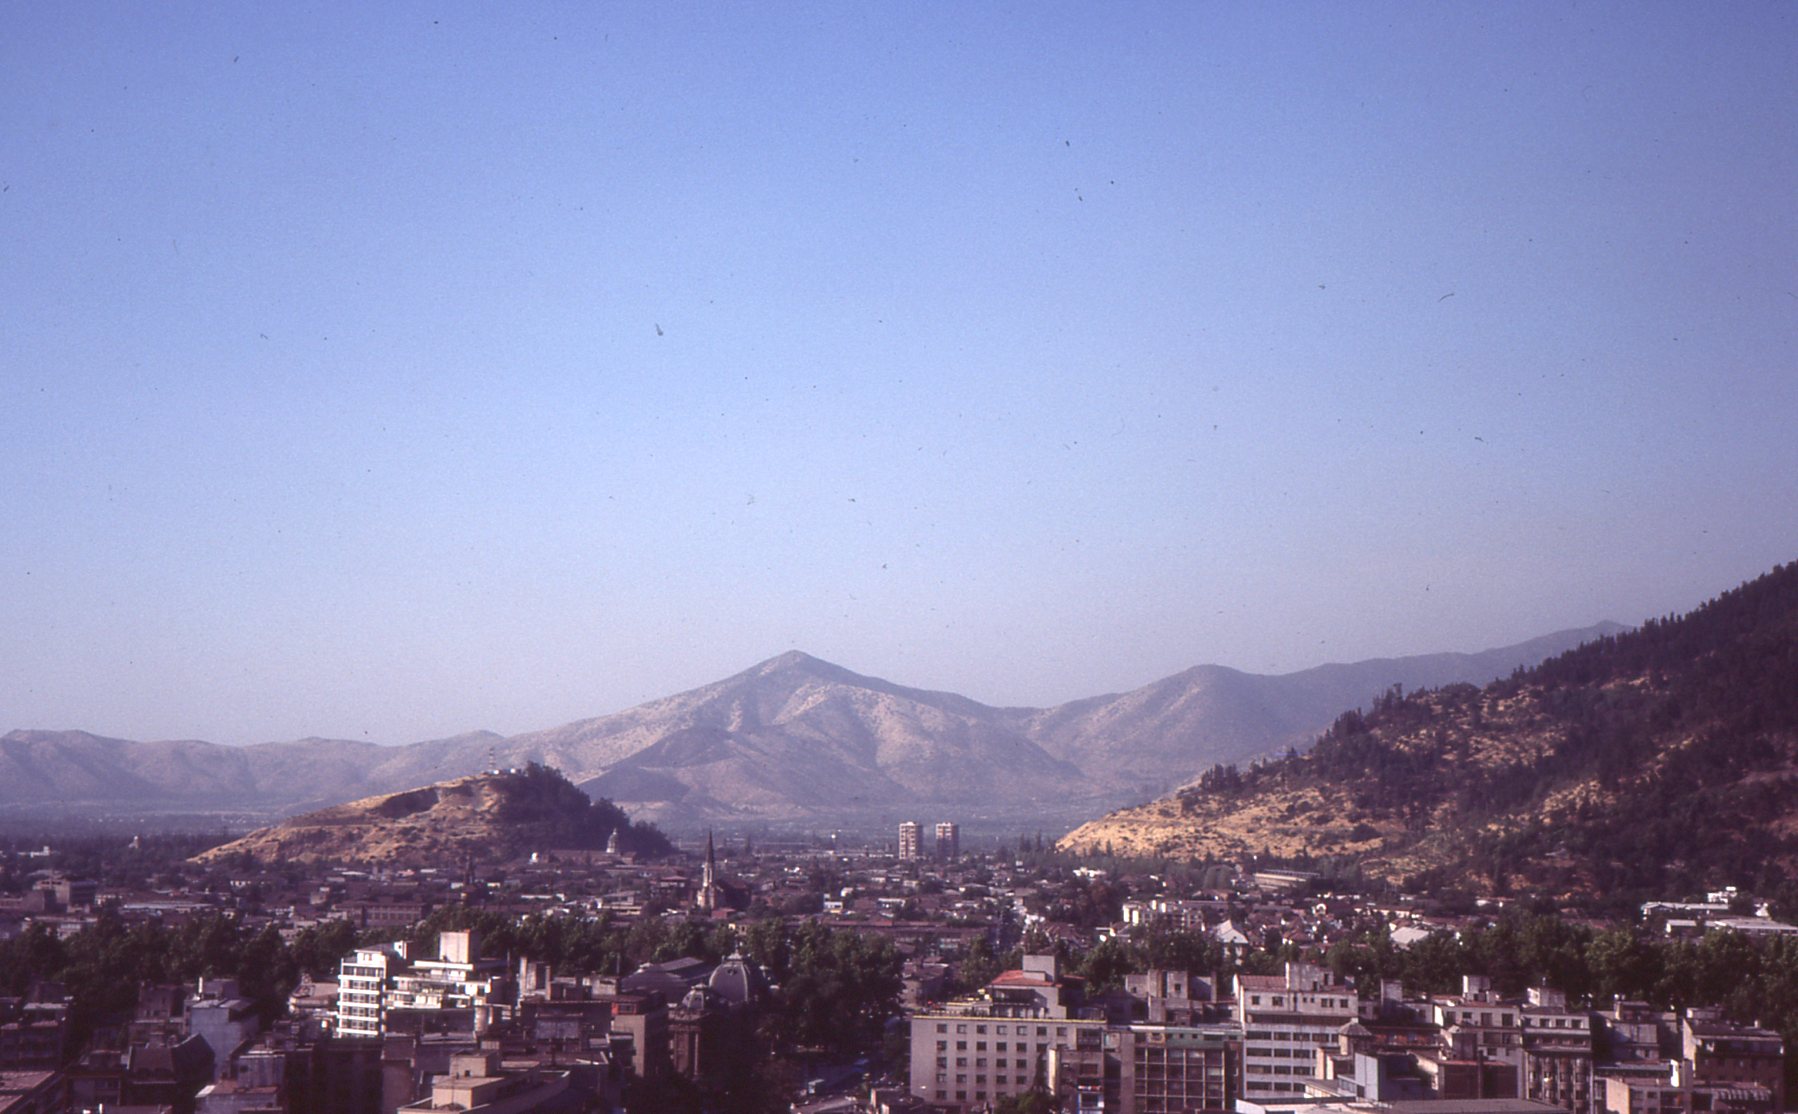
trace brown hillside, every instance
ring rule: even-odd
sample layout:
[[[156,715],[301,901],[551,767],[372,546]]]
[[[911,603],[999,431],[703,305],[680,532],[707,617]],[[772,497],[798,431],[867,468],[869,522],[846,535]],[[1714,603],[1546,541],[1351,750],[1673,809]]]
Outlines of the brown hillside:
[[[623,813],[608,802],[594,803],[555,771],[531,766],[524,771],[477,774],[396,793],[382,794],[294,817],[198,855],[195,862],[221,862],[245,855],[262,864],[286,861],[453,866],[472,857],[491,861],[552,847],[600,846],[616,827],[630,849],[659,850],[635,846],[660,834],[631,830]]]
[[[1352,862],[1369,874],[1423,886],[1470,884],[1480,888],[1610,897],[1728,881],[1769,892],[1798,880],[1798,565],[1782,567],[1682,617],[1647,622],[1640,630],[1598,641],[1482,689],[1462,684],[1406,695],[1393,689],[1367,713],[1345,712],[1309,752],[1241,770],[1221,765],[1172,796],[1082,825],[1059,843],[1066,850],[1201,859],[1262,854],[1285,860]]]

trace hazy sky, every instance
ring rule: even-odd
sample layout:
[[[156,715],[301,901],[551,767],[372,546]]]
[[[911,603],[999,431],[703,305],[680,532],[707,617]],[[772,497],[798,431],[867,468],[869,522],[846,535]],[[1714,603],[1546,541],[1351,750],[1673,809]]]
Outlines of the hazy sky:
[[[799,648],[859,671],[996,703],[1042,704],[1133,687],[1203,661],[1274,673],[1334,660],[1501,645],[1555,629],[1684,610],[1798,552],[1798,5],[1775,4],[643,4],[609,5],[9,4],[0,22],[0,725],[248,743],[313,734],[401,742],[481,728],[517,732],[626,708]]]

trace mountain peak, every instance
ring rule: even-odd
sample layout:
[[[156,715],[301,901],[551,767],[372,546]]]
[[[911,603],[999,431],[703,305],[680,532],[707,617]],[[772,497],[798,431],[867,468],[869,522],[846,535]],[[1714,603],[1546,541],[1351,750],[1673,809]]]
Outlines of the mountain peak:
[[[754,669],[758,672],[765,673],[795,669],[808,669],[831,664],[804,652],[796,649],[788,651],[766,660]]]

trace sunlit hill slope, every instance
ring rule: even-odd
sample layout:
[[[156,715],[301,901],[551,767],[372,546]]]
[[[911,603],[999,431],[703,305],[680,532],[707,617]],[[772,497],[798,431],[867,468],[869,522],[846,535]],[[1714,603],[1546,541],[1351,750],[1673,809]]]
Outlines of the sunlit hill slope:
[[[1727,881],[1770,889],[1798,875],[1798,565],[1787,564],[1686,614],[1648,622],[1639,629],[1598,640],[1482,688],[1464,684],[1406,694],[1391,690],[1366,712],[1345,712],[1307,753],[1247,767],[1216,766],[1177,794],[1085,824],[1060,841],[1064,848],[1196,858],[1262,853],[1292,859],[1354,861],[1373,874],[1427,884],[1467,881],[1484,888],[1611,895]]]

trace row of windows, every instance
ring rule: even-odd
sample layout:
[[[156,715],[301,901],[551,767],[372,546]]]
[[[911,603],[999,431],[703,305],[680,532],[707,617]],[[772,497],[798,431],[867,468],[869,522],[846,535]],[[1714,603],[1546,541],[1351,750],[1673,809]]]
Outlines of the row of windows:
[[[1008,1052],[1008,1043],[1004,1041],[994,1042],[993,1052]],[[975,1051],[988,1051],[988,1042],[978,1040],[975,1044]],[[1016,1050],[1020,1052],[1029,1052],[1033,1049],[1024,1042],[1017,1042]],[[966,1051],[968,1047],[968,1042],[964,1040],[955,1041],[955,1046],[958,1051]],[[935,1043],[938,1050],[943,1051],[947,1049],[948,1041],[940,1040]]]
[[[1002,1087],[1006,1085],[1008,1081],[1007,1076],[997,1075],[992,1077],[991,1081],[994,1086]],[[938,1073],[934,1079],[939,1086],[947,1085],[948,1073]],[[985,1087],[988,1082],[988,1077],[984,1074],[975,1076],[974,1083],[978,1086]],[[965,1085],[968,1081],[967,1074],[957,1074],[954,1081],[959,1085]],[[1030,1082],[1027,1076],[1015,1076],[1015,1084],[1020,1085],[1026,1085]]]
[[[1314,998],[1310,996],[1292,995],[1291,1008],[1300,1009],[1307,1005],[1325,1009],[1336,1009],[1351,1010],[1356,1008],[1349,998],[1321,997]],[[1269,1004],[1273,1008],[1286,1008],[1286,995],[1273,995]],[[1262,1006],[1262,995],[1250,995],[1250,1006]]]
[[[1029,1036],[1032,1026],[1020,1025],[1011,1026],[1018,1036]],[[993,1025],[994,1035],[1001,1036],[1008,1035],[1008,1026],[1004,1024]],[[938,1033],[949,1033],[949,1022],[937,1022],[934,1029]],[[1034,1026],[1036,1037],[1047,1037],[1049,1026]],[[984,1035],[988,1033],[989,1025],[985,1024],[975,1024],[975,1035]],[[955,1033],[965,1035],[968,1031],[968,1023],[955,1023]],[[1065,1037],[1068,1030],[1066,1026],[1055,1026],[1055,1032],[1058,1037]]]

